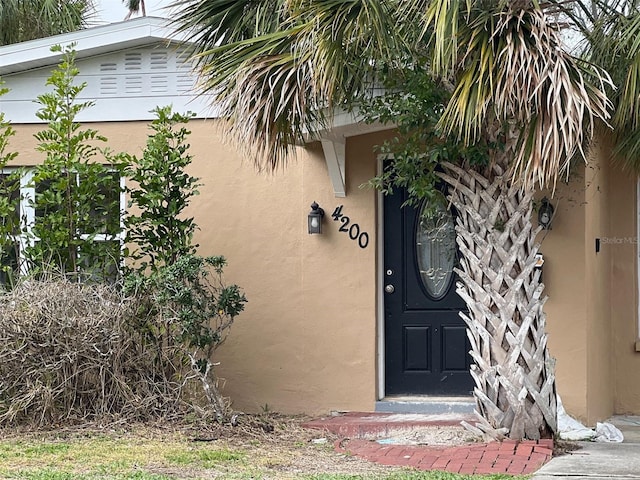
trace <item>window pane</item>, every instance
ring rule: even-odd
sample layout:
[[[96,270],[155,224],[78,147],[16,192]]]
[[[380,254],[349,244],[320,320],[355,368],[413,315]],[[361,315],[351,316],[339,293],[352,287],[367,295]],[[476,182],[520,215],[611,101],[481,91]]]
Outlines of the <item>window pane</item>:
[[[17,243],[7,243],[0,251],[0,287],[9,288],[17,278],[19,273],[19,264],[18,260],[19,256],[19,248]]]
[[[119,241],[86,241],[80,248],[78,265],[84,281],[85,280],[115,282],[118,278],[119,269],[121,258],[121,246]]]
[[[120,229],[120,175],[116,172],[105,172],[100,175],[96,186],[98,195],[93,203],[90,207],[88,221],[81,228],[82,233],[87,234],[106,234],[115,235],[119,233]]]
[[[57,179],[48,179],[38,181],[35,186],[36,200],[35,204],[36,204],[35,214],[36,218],[41,218],[49,216],[58,212],[64,206],[63,197],[63,193],[66,189],[65,178],[61,177]],[[70,189],[74,189],[74,186],[70,184]]]
[[[35,181],[35,221],[31,231],[37,240],[35,245],[27,248],[26,254],[34,268],[50,267],[78,275],[87,280],[116,280],[119,269],[121,244],[117,236],[120,232],[120,203],[121,193],[119,172],[107,170],[105,166],[93,164],[79,166],[79,172],[68,175],[63,172],[56,177]],[[72,217],[68,217],[70,208]]]
[[[18,234],[20,229],[20,202],[19,179],[17,175],[13,175],[0,173],[0,228],[3,234],[10,233],[14,235]]]
[[[33,245],[27,246],[24,253],[26,264],[29,271],[48,271],[62,273],[70,271],[74,271],[75,252],[72,247],[59,243],[54,240],[49,243],[46,238],[45,240],[34,241]]]
[[[19,271],[18,257],[19,259],[18,246],[15,239],[20,231],[20,201],[19,178],[17,174],[0,173],[0,287],[10,288]]]
[[[423,284],[429,295],[437,300],[443,297],[447,292],[453,279],[453,269],[456,259],[456,237],[454,220],[452,214],[443,206],[439,205],[431,210],[427,210],[427,206],[424,202],[420,214],[420,219],[416,235],[416,245],[418,264]]]
[[[78,178],[74,173],[69,186],[72,201],[76,210],[76,228],[79,233],[88,235],[103,234],[117,235],[120,231],[120,177],[118,172],[102,171],[87,178],[86,176]],[[47,217],[47,222],[54,224],[56,215],[65,204],[67,178],[62,176],[57,179],[50,179],[38,181],[36,185],[36,218],[42,219]]]

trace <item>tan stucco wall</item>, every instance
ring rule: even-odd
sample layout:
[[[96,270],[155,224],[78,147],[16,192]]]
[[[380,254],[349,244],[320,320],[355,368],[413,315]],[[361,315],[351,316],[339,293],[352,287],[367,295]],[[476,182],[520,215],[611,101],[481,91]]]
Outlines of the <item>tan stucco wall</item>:
[[[610,268],[610,248],[604,248],[603,239],[609,237],[609,214],[610,206],[608,177],[610,169],[608,159],[603,157],[603,151],[608,150],[597,144],[592,151],[585,172],[585,230],[584,234],[586,278],[585,298],[587,307],[586,327],[587,333],[587,423],[592,425],[614,414],[613,406],[614,394],[612,372],[613,361],[611,348],[610,289],[611,285]],[[596,254],[595,241],[596,237],[601,240],[600,251]]]
[[[611,147],[603,140],[592,149],[587,167],[579,165],[572,171],[570,183],[559,186],[552,201],[558,209],[551,232],[543,236],[542,251],[545,255],[544,279],[550,299],[546,307],[551,353],[557,360],[557,388],[568,412],[591,426],[615,413],[640,413],[640,382],[636,381],[635,372],[640,371],[640,353],[634,351],[637,335],[637,287],[636,176],[630,172],[624,172],[610,157]],[[595,252],[595,239],[600,238],[600,253]]]
[[[615,393],[614,410],[616,414],[640,414],[640,352],[635,352],[635,342],[638,337],[638,323],[637,238],[637,208],[636,193],[637,175],[614,166],[609,174],[610,218],[610,234],[611,242],[604,246],[611,252],[611,298],[610,313],[612,325],[612,375]]]
[[[221,354],[220,374],[227,379],[225,391],[236,403],[236,408],[255,411],[266,405],[277,411],[316,413],[332,410],[372,410],[375,399],[376,293],[375,284],[375,199],[373,191],[358,189],[359,185],[375,173],[375,161],[371,148],[355,148],[348,142],[347,198],[335,198],[321,151],[316,147],[305,152],[283,172],[273,176],[257,175],[252,166],[243,164],[231,150],[225,150],[225,157],[210,163],[200,162],[194,172],[205,179],[208,171],[212,181],[212,187],[194,210],[196,218],[208,218],[197,238],[204,253],[224,253],[230,260],[229,274],[245,289],[249,301],[247,310],[239,319]],[[344,205],[343,212],[371,236],[367,249],[362,249],[344,233],[338,232],[338,223],[331,220],[331,213],[340,204]],[[322,235],[308,235],[307,230],[307,215],[314,200],[325,210]]]
[[[547,320],[550,353],[556,360],[556,373],[557,389],[568,412],[575,416],[586,419],[587,413],[587,339],[586,324],[587,306],[585,300],[585,281],[586,275],[584,234],[585,224],[584,213],[584,169],[577,169],[568,185],[560,182],[552,198],[550,191],[545,193],[555,207],[555,213],[551,230],[542,231],[538,238],[541,243],[540,252],[544,255],[543,278],[546,294],[549,298],[544,308]]]
[[[376,394],[376,193],[370,189],[361,189],[360,185],[375,175],[377,167],[373,146],[376,142],[371,135],[347,141],[347,198],[335,198],[322,152],[317,143],[306,150],[301,148],[297,159],[276,174],[258,174],[251,162],[244,162],[233,149],[221,142],[210,121],[193,121],[189,124],[192,134],[189,139],[194,160],[190,173],[201,178],[203,185],[190,210],[200,228],[195,237],[202,255],[225,254],[229,263],[225,278],[242,286],[248,299],[247,308],[237,320],[227,341],[220,350],[219,374],[224,380],[224,393],[230,396],[238,410],[257,411],[266,406],[275,411],[317,413],[333,410],[373,410]],[[107,137],[111,148],[140,155],[149,132],[145,122],[90,124]],[[370,235],[369,246],[364,250],[346,234],[338,231],[339,223],[331,220],[331,213],[341,203],[346,214]],[[31,164],[35,161],[33,133],[42,127],[20,126],[11,146],[22,152],[16,163]],[[307,215],[314,200],[325,210],[323,235],[308,235]]]
[[[195,198],[190,213],[201,227],[196,236],[202,255],[224,254],[229,262],[226,278],[244,288],[249,301],[246,310],[238,319],[226,344],[220,349],[220,375],[225,379],[224,390],[238,410],[257,411],[266,406],[276,411],[318,413],[334,410],[372,410],[376,399],[376,322],[377,196],[373,190],[359,187],[376,173],[377,163],[373,145],[381,143],[381,134],[352,137],[347,140],[347,198],[335,198],[319,145],[299,150],[299,158],[275,174],[259,174],[230,147],[221,142],[210,121],[192,121],[190,142],[195,159],[191,173],[202,178],[201,196]],[[557,387],[568,412],[591,425],[613,413],[640,413],[640,384],[635,373],[640,371],[640,354],[634,349],[637,333],[637,303],[636,244],[632,241],[604,241],[611,238],[636,239],[635,177],[613,166],[605,158],[609,148],[602,147],[586,168],[577,165],[568,184],[560,183],[552,200],[557,209],[552,230],[540,235],[545,260],[543,278],[549,298],[546,307],[550,352],[557,360]],[[110,148],[140,155],[149,132],[145,122],[90,124],[109,139]],[[33,164],[38,159],[32,134],[42,127],[20,125],[11,147],[22,152],[16,164]],[[330,218],[335,207],[343,204],[343,213],[370,235],[369,246],[365,250],[338,229],[339,225]],[[326,209],[322,235],[307,235],[306,217],[313,200]],[[601,238],[601,252],[595,254],[595,238]]]

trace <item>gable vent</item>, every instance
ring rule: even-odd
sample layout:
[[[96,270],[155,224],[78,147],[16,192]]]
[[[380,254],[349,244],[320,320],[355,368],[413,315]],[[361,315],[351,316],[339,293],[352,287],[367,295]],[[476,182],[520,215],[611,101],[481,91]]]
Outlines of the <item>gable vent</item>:
[[[150,57],[150,68],[153,70],[163,69],[167,69],[168,65],[167,64],[167,52],[151,52]]]
[[[125,93],[130,94],[141,94],[143,91],[143,81],[142,76],[125,76]]]
[[[150,82],[150,89],[151,93],[168,93],[168,80],[167,76],[163,75],[152,75]]]
[[[191,70],[190,54],[187,50],[183,50],[176,53],[176,66],[178,70]]]
[[[184,93],[190,91],[194,85],[193,79],[191,75],[183,73],[178,73],[176,77],[176,88],[179,93]]]
[[[126,71],[135,70],[142,70],[142,52],[131,52],[129,53],[125,53],[124,62],[124,68]]]
[[[148,101],[140,99],[171,95],[192,95],[197,82],[197,74],[195,73],[190,50],[171,50],[155,48],[140,48],[113,54],[108,57],[98,60],[99,72],[97,77],[99,95],[110,98],[121,97],[137,97],[139,102]]]
[[[117,64],[114,62],[106,62],[100,64],[100,71],[103,72],[116,71],[117,69]]]
[[[100,93],[104,95],[113,95],[117,94],[118,90],[118,86],[117,77],[111,77],[105,76],[100,78]]]
[[[190,61],[190,56],[188,51],[183,50],[176,54],[176,88],[179,93],[185,93],[190,91],[194,86],[194,80],[195,76],[192,70],[192,65]]]

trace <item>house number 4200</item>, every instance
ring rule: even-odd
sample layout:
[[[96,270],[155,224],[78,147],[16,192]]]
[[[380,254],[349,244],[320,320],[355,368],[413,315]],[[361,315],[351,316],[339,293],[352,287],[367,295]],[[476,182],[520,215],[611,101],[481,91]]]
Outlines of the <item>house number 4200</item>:
[[[332,215],[333,220],[341,223],[339,230],[341,232],[347,233],[352,240],[357,241],[360,248],[367,248],[369,241],[369,236],[367,232],[361,232],[359,224],[355,223],[351,223],[350,217],[342,214],[343,205],[339,205],[334,211]]]

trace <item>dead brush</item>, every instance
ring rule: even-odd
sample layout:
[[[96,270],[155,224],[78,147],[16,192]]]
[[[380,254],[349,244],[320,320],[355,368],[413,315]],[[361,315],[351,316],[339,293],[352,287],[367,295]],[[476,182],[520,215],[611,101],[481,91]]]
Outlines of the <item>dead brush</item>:
[[[144,333],[131,327],[132,304],[116,286],[75,282],[60,276],[51,276],[44,280],[30,279],[19,284],[11,291],[0,293],[0,425],[31,424],[40,426],[105,419],[135,421],[170,417],[190,409],[181,397],[190,378],[182,373],[190,370],[173,351],[159,351],[145,342]]]

